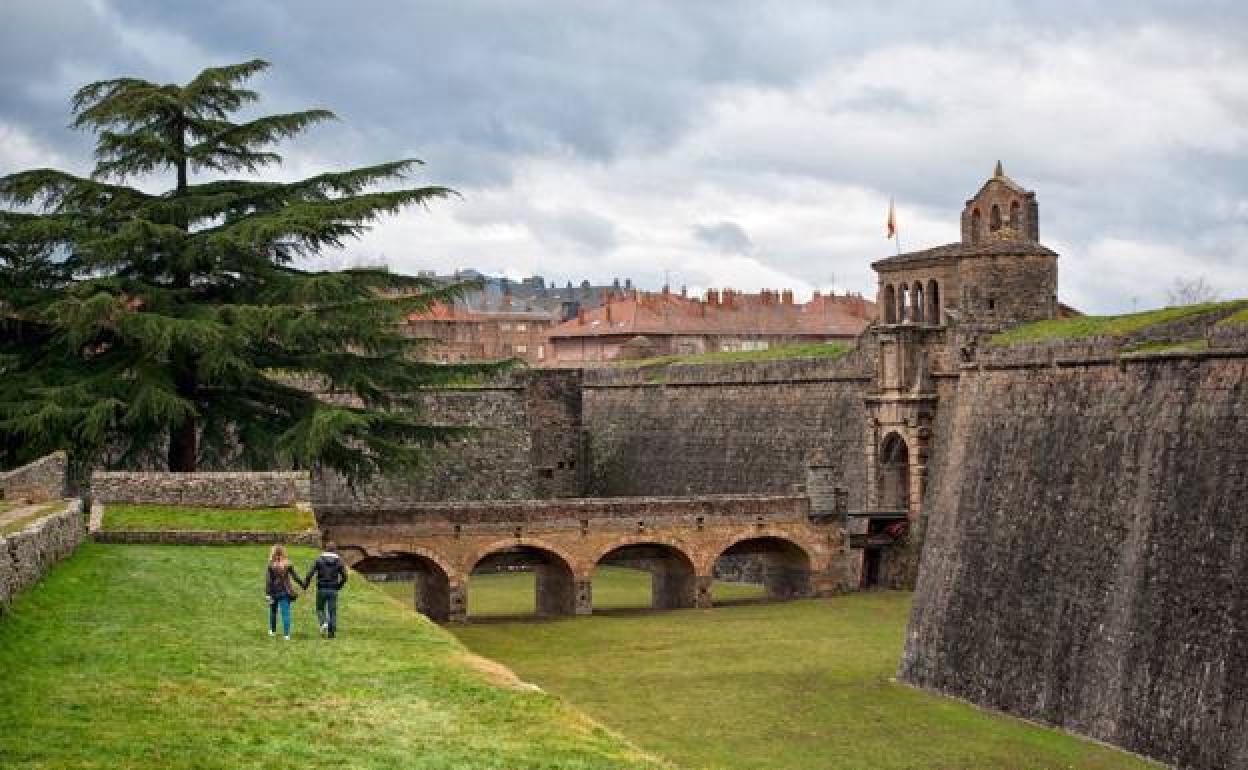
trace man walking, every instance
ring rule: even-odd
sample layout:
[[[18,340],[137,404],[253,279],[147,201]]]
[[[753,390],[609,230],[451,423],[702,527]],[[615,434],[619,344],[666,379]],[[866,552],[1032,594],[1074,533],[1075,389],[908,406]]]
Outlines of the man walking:
[[[335,638],[337,627],[337,599],[338,593],[347,581],[347,570],[336,552],[336,545],[332,542],[327,542],[323,551],[314,562],[303,582],[307,584],[316,576],[317,595],[315,604],[321,633],[329,638]]]

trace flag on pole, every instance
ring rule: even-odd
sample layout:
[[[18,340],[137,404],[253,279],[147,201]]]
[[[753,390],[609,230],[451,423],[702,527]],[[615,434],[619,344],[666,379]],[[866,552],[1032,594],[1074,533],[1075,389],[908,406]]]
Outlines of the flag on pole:
[[[888,211],[886,227],[887,233],[886,238],[891,239],[896,236],[896,223],[894,202],[891,197]]]

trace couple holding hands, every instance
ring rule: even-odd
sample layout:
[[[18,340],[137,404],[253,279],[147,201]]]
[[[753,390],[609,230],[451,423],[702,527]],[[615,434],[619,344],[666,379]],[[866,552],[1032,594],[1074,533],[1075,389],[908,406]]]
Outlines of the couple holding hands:
[[[276,620],[280,611],[285,641],[290,641],[290,605],[298,596],[295,584],[306,591],[312,579],[316,576],[316,611],[321,634],[329,638],[335,638],[337,629],[337,595],[347,581],[347,572],[333,542],[327,544],[304,578],[299,577],[281,544],[273,545],[266,571],[265,593],[269,603],[269,636],[276,636]]]

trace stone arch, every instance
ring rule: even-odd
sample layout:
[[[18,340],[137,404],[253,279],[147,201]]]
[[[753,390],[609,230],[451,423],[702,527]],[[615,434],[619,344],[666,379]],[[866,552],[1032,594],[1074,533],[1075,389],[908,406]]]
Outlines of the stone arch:
[[[697,605],[697,570],[694,561],[680,544],[661,538],[638,538],[619,541],[600,551],[594,566],[604,564],[626,566],[648,572],[651,576],[651,607],[658,609],[671,609],[693,607]]]
[[[379,553],[367,555],[352,564],[353,569],[363,574],[402,574],[413,583],[413,600],[416,610],[437,622],[446,622],[453,616],[451,574],[440,561],[419,547],[407,550]]]
[[[882,291],[880,301],[880,305],[883,310],[883,317],[882,321],[887,324],[892,324],[897,322],[896,311],[896,294],[893,284],[887,284]]]
[[[911,292],[912,312],[913,319],[918,323],[923,323],[925,319],[924,289],[921,281],[916,280],[913,285]]]
[[[898,432],[890,432],[880,444],[877,479],[877,497],[878,507],[882,510],[908,510],[910,502],[909,485],[909,466],[910,454],[907,442]]]
[[[477,551],[476,557],[469,563],[466,575],[509,566],[531,568],[536,576],[536,614],[546,616],[573,615],[576,608],[576,579],[573,568],[573,560],[549,544],[529,539],[513,540],[494,543]]]
[[[990,213],[990,223],[989,228],[991,232],[996,232],[1002,228],[1002,217],[999,205],[994,203],[991,208]]]
[[[720,551],[712,563],[712,575],[727,575],[734,571],[738,580],[763,583],[768,599],[779,600],[813,596],[811,575],[814,556],[801,544],[790,538],[779,534],[760,532],[737,538]]]
[[[1011,202],[1009,210],[1009,225],[1015,232],[1021,235],[1023,233],[1022,218],[1022,208],[1018,199]]]
[[[972,211],[971,220],[971,241],[973,244],[979,242],[981,238],[982,222],[982,218],[980,209],[976,208]]]
[[[897,298],[897,320],[900,324],[906,322],[910,317],[909,287],[906,283],[902,283],[899,287]]]
[[[936,325],[941,325],[942,321],[942,314],[939,285],[935,278],[928,281],[927,290],[927,315],[928,323]]]

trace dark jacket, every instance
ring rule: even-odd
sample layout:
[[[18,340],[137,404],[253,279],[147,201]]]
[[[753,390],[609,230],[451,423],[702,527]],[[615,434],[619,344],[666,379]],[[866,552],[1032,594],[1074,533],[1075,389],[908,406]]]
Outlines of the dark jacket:
[[[293,596],[290,590],[292,581],[298,583],[302,587],[306,587],[306,581],[301,581],[292,566],[280,571],[271,565],[266,568],[266,583],[265,594],[274,599]]]
[[[313,576],[316,575],[317,592],[338,591],[347,583],[347,569],[337,554],[329,552],[323,552],[313,564],[303,582],[305,586],[310,584]]]

